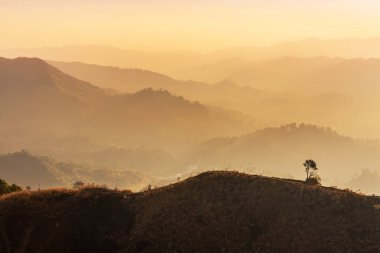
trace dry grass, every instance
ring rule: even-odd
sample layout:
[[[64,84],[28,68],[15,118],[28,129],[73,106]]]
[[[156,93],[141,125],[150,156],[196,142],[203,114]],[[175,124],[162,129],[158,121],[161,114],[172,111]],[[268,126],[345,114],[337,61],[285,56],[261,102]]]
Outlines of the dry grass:
[[[380,252],[380,214],[373,206],[373,199],[352,192],[330,188],[307,185],[299,181],[248,175],[234,172],[218,172],[208,172],[168,186],[137,193],[110,190],[103,188],[85,188],[78,190],[57,189],[37,192],[23,192],[11,194],[2,198],[0,202],[0,252],[168,252]]]

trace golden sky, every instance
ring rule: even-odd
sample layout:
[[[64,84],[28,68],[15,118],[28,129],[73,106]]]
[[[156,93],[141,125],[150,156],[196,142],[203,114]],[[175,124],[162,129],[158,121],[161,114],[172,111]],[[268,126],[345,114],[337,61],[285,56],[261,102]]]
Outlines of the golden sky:
[[[0,0],[0,29],[1,35],[0,48],[21,48],[71,45],[76,44],[105,44],[123,48],[149,51],[180,50],[211,51],[229,47],[269,45],[285,41],[314,37],[323,39],[380,37],[380,0],[261,0],[190,0],[65,0]]]

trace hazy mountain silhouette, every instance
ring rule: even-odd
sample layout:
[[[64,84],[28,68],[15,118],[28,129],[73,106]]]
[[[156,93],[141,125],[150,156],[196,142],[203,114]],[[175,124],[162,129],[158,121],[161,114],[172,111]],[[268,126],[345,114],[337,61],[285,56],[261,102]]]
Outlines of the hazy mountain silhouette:
[[[104,92],[100,89],[86,82],[80,81],[62,72],[39,59],[25,58],[10,59],[0,58],[0,118],[4,124],[0,128],[7,124],[12,123],[19,124],[22,122],[27,122],[50,121],[49,124],[62,123],[77,117],[86,111],[92,103],[104,97]]]
[[[145,89],[135,93],[111,95],[97,87],[65,74],[54,67],[38,59],[24,58],[13,59],[1,59],[0,88],[1,117],[4,123],[0,127],[0,131],[5,132],[11,128],[16,129],[23,128],[28,132],[37,129],[46,134],[50,131],[56,132],[60,139],[66,135],[85,137],[95,142],[121,145],[123,147],[137,147],[141,146],[154,147],[173,147],[179,144],[184,145],[214,136],[236,133],[240,131],[245,127],[239,118],[227,113],[221,113],[196,102],[191,102],[181,97],[174,96],[166,90]],[[17,134],[14,138],[18,138]]]
[[[71,46],[57,47],[52,47],[29,49],[16,49],[0,50],[0,55],[10,58],[22,56],[31,57],[38,57],[46,60],[65,61],[69,62],[76,61],[87,63],[122,67],[125,68],[135,68],[148,69],[164,73],[170,73],[175,69],[183,67],[183,68],[199,64],[203,61],[204,55],[186,51],[177,51],[157,53],[150,53],[132,50],[127,50],[105,45],[69,45]]]
[[[346,59],[326,66],[306,75],[301,76],[292,84],[294,85],[289,88],[298,92],[338,92],[360,98],[365,98],[372,97],[373,94],[377,94],[380,90],[380,79],[379,75],[380,69],[380,59]]]
[[[380,38],[357,39],[324,40],[313,38],[302,40],[285,42],[273,46],[261,47],[246,47],[230,48],[207,54],[202,54],[185,51],[179,51],[156,53],[149,53],[131,50],[126,50],[109,46],[101,45],[74,45],[62,47],[41,48],[31,49],[6,49],[0,50],[0,55],[11,58],[22,56],[43,58],[47,60],[64,61],[74,61],[127,68],[139,68],[146,69],[172,75],[180,79],[187,79],[188,75],[181,75],[183,69],[191,69],[221,61],[228,61],[237,58],[244,61],[256,61],[288,56],[295,57],[317,57],[321,56],[330,57],[353,58],[380,58]],[[216,79],[207,79],[214,81]]]
[[[281,175],[284,177],[296,177],[302,179],[304,176],[304,171],[301,162],[307,158],[315,159],[318,163],[322,180],[327,184],[331,184],[343,186],[357,173],[358,173],[364,168],[370,168],[376,170],[378,167],[378,159],[380,152],[380,141],[369,141],[357,140],[343,136],[327,128],[318,127],[313,125],[299,124],[301,125],[291,124],[276,128],[267,128],[244,136],[228,138],[214,138],[194,148],[187,158],[187,164],[195,165],[204,170],[215,168],[242,169],[255,173],[263,173],[269,175]]]
[[[253,87],[270,89],[275,90],[289,91],[289,85],[301,77],[307,76],[325,67],[344,61],[343,59],[322,57],[303,58],[287,57],[277,58],[251,63],[240,69],[228,77],[225,77],[239,84]]]
[[[78,62],[73,62],[71,63],[65,62],[50,61],[48,62],[62,71],[83,80],[88,81],[102,88],[111,88],[123,92],[135,92],[145,88],[161,89],[165,89],[182,95],[180,90],[193,89],[198,88],[199,84],[195,82],[184,82],[175,80],[165,75],[142,69],[130,69],[90,64],[86,64]]]
[[[218,51],[213,54],[213,58],[226,59],[236,57],[247,60],[260,60],[281,57],[287,56],[298,57],[317,57],[321,56],[330,57],[355,58],[371,58],[373,57],[380,58],[380,38],[356,39],[346,39],[326,40],[314,38],[310,38],[301,40],[284,42],[273,46],[261,47],[240,47],[222,50]]]
[[[263,92],[259,90],[237,85],[227,80],[218,81],[215,85],[211,84],[188,80],[188,81],[177,80],[165,75],[150,71],[141,69],[124,69],[113,67],[87,64],[76,62],[71,63],[50,61],[51,64],[63,71],[82,80],[88,81],[102,88],[109,88],[118,90],[122,92],[135,92],[145,88],[162,89],[167,90],[174,94],[182,96],[192,100],[196,100],[208,103],[214,103],[217,101],[234,100],[249,99],[251,100],[261,96]]]
[[[142,173],[134,172],[126,170],[114,170],[101,167],[89,167],[78,164],[61,162],[58,162],[48,157],[42,156],[36,156],[32,155],[26,151],[17,152],[3,155],[0,155],[0,170],[1,178],[7,181],[15,183],[23,187],[29,186],[33,189],[38,189],[39,186],[42,189],[58,187],[72,187],[74,182],[78,181],[82,181],[88,184],[108,185],[109,187],[113,187],[117,186],[123,188],[129,188],[138,190],[149,183],[150,179]]]

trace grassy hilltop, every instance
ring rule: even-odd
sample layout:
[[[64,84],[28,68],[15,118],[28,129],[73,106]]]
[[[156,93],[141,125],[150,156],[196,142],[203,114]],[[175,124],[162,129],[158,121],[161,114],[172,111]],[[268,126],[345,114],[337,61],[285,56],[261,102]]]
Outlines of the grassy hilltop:
[[[373,199],[352,192],[317,186],[311,186],[298,181],[247,175],[235,172],[221,172],[207,172],[175,184],[160,188],[137,193],[126,191],[116,191],[99,188],[84,188],[80,190],[49,190],[37,192],[25,192],[9,194],[0,198],[0,252],[159,252],[380,252],[380,214],[373,206]]]

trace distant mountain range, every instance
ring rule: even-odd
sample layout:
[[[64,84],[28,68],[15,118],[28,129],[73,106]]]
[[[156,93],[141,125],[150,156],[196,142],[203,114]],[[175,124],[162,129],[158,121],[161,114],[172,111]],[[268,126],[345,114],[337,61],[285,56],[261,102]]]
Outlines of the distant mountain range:
[[[272,46],[262,47],[241,47],[222,50],[207,54],[196,53],[188,51],[179,51],[155,53],[149,53],[138,51],[128,50],[102,45],[75,45],[60,47],[25,49],[4,49],[0,50],[0,55],[11,58],[22,56],[31,57],[36,57],[48,60],[63,61],[76,61],[104,65],[116,66],[124,68],[136,68],[147,69],[158,72],[171,75],[184,80],[184,76],[176,75],[174,73],[181,73],[181,70],[215,63],[221,61],[229,61],[230,66],[239,62],[232,59],[238,58],[244,61],[258,61],[281,57],[317,57],[322,56],[329,57],[352,58],[380,58],[380,38],[357,39],[324,40],[312,38],[303,40],[286,42]]]
[[[218,71],[225,69],[223,62],[212,67],[215,72],[219,72],[220,78],[227,78],[234,81],[226,80],[213,84],[191,81],[183,81],[150,71],[134,69],[124,69],[79,63],[51,62],[59,69],[82,80],[86,80],[103,88],[130,91],[151,87],[166,89],[174,94],[206,104],[232,110],[231,115],[239,115],[235,111],[241,111],[245,118],[252,118],[251,130],[273,125],[285,124],[291,122],[306,122],[319,125],[326,125],[350,135],[371,138],[378,135],[374,129],[368,129],[365,122],[375,117],[377,100],[375,94],[368,91],[377,89],[376,60],[353,60],[321,57],[307,58],[284,57],[252,63],[244,62],[245,66],[233,74],[227,71]],[[213,75],[212,69],[206,67],[200,68],[195,72]],[[355,114],[361,114],[365,120],[352,122]],[[336,74],[336,78],[328,73],[332,71]],[[241,86],[236,83],[242,83],[248,86]],[[353,64],[359,67],[347,67]]]
[[[182,97],[174,96],[165,90],[143,89],[135,93],[130,93],[111,95],[105,91],[87,82],[81,81],[60,71],[56,68],[39,59],[29,58],[6,59],[2,58],[0,62],[0,118],[3,123],[0,127],[0,132],[19,131],[11,137],[3,135],[6,140],[11,138],[10,142],[14,144],[17,140],[21,130],[24,139],[29,134],[32,138],[34,129],[41,131],[45,134],[58,133],[60,138],[66,135],[74,136],[78,135],[96,142],[107,143],[131,147],[147,146],[168,147],[186,145],[214,136],[237,133],[245,127],[241,120],[229,112],[223,113],[222,109],[216,110],[196,102],[190,102]]]
[[[67,70],[60,70],[39,59],[31,58],[1,59],[0,64],[0,153],[14,152],[25,148],[36,154],[52,156],[64,161],[73,160],[93,166],[100,166],[121,170],[138,170],[157,176],[155,164],[165,176],[184,175],[194,169],[211,169],[215,168],[252,169],[275,175],[302,177],[303,170],[294,168],[306,158],[316,159],[326,169],[320,173],[330,184],[332,178],[340,177],[342,181],[336,184],[347,183],[357,173],[365,168],[376,169],[380,149],[377,141],[359,141],[308,125],[271,128],[266,127],[291,122],[306,122],[318,125],[332,126],[340,132],[345,130],[369,132],[364,126],[377,110],[369,104],[360,103],[349,97],[338,93],[314,93],[303,95],[268,91],[239,86],[228,80],[215,84],[180,81],[154,72],[98,66],[79,63],[52,63]],[[301,73],[315,73],[344,63],[351,64],[348,60],[320,58],[306,59],[284,58],[262,62],[262,66],[278,73],[288,73],[293,79],[292,67],[286,62],[292,62],[297,69],[303,66]],[[113,88],[124,84],[127,90],[142,90],[132,93],[115,92],[111,94],[102,88]],[[187,97],[197,100],[218,99],[224,108],[207,105],[203,102],[190,102]],[[246,116],[225,108],[240,109],[250,113],[257,125],[248,124]],[[87,78],[97,79],[96,75],[103,76],[100,88],[91,84]],[[355,63],[370,62],[375,66],[371,70],[375,79],[376,60],[351,60]],[[120,79],[108,83],[105,77],[113,75]],[[364,122],[351,120],[359,114]],[[150,83],[163,89],[155,90],[150,88]],[[291,69],[287,72],[282,68],[284,64]],[[76,77],[67,74],[77,71]],[[348,165],[341,162],[349,158]],[[255,132],[259,127],[265,130]]]

